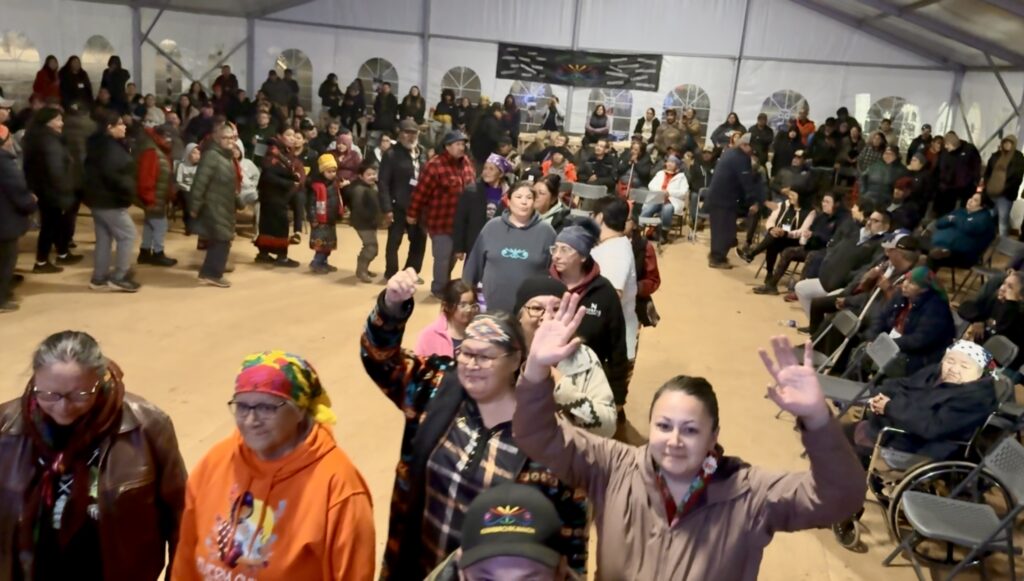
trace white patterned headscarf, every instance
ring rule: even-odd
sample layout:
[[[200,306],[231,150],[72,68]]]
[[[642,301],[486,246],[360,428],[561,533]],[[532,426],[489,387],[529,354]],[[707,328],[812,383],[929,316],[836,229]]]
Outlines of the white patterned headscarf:
[[[978,364],[983,374],[989,371],[993,361],[993,356],[984,347],[973,342],[963,340],[959,340],[947,350],[947,353],[952,352],[962,353]]]

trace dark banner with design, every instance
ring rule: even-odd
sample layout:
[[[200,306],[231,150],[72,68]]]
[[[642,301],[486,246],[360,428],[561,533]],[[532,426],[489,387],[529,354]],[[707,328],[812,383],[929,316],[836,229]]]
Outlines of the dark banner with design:
[[[497,78],[582,87],[638,90],[658,92],[662,56],[654,54],[625,54],[578,51],[509,44],[499,44],[497,67]]]

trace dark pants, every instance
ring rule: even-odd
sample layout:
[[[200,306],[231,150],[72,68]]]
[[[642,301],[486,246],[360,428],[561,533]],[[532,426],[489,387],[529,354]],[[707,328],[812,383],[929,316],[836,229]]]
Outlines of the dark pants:
[[[222,278],[225,272],[231,245],[231,241],[207,240],[206,252],[206,256],[199,273],[200,277],[212,279],[216,280]]]
[[[12,299],[12,282],[18,255],[18,239],[6,241],[0,241],[0,305]]]
[[[369,265],[376,257],[378,253],[378,246],[377,233],[376,229],[357,229],[357,235],[359,236],[362,246],[357,258],[357,274],[367,272]]]
[[[804,259],[804,268],[802,272],[801,280],[819,278],[820,268],[825,256],[825,250],[823,249],[808,251]]]
[[[305,192],[299,188],[291,197],[289,201],[290,206],[293,213],[293,228],[295,234],[301,234],[303,230],[304,216],[306,211],[305,200]]]
[[[966,201],[974,193],[975,188],[967,187],[969,188],[951,188],[939,191],[935,197],[933,204],[934,217],[937,219],[955,210],[958,204],[965,207]]]
[[[788,246],[782,250],[779,256],[779,261],[775,268],[767,272],[765,284],[769,286],[777,286],[789,268],[792,263],[804,261],[807,255],[806,247],[798,244]]]
[[[385,278],[390,278],[399,271],[398,251],[405,236],[408,235],[410,245],[404,268],[412,268],[419,273],[422,269],[425,254],[427,235],[420,225],[411,226],[406,223],[406,213],[404,209],[396,207],[393,209],[394,221],[388,229],[388,236],[386,244],[386,257]]]
[[[835,313],[839,311],[837,304],[837,296],[825,296],[811,299],[811,304],[809,322],[809,326],[811,333],[816,335],[821,330],[819,329],[827,315]]]
[[[727,255],[730,249],[737,245],[736,228],[736,210],[731,208],[710,207],[709,212],[709,220],[711,231],[711,249],[709,259],[713,262],[727,262]]]
[[[45,206],[40,206],[40,213],[41,224],[38,236],[36,262],[41,263],[47,262],[52,248],[56,247],[57,254],[61,256],[69,253],[69,244],[75,215],[69,211],[63,211],[57,208]]]
[[[77,219],[81,205],[81,201],[84,196],[84,190],[79,190],[75,192],[75,201],[70,210],[69,211],[72,216],[70,220],[70,224],[69,241],[73,241],[76,231]]]

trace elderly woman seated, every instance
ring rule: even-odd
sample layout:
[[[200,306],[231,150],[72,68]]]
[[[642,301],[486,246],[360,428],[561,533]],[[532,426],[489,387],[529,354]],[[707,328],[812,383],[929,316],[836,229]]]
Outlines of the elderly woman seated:
[[[998,407],[993,376],[988,372],[992,364],[992,356],[983,347],[971,342],[960,340],[946,350],[940,363],[927,366],[909,377],[886,380],[868,404],[868,409],[861,421],[848,427],[847,432],[865,466],[870,461],[878,434],[885,428],[895,428],[905,432],[887,440],[886,447],[934,459],[943,459],[951,455],[958,447],[957,442],[969,440],[973,434]]]
[[[956,333],[947,295],[937,280],[935,274],[926,267],[918,266],[911,270],[897,291],[878,315],[872,318],[870,325],[862,337],[865,341],[873,341],[880,333],[887,333],[893,338],[905,360],[904,375],[912,375],[926,366],[936,363],[942,358],[944,350],[953,342]]]
[[[961,304],[957,311],[963,319],[971,323],[966,332],[964,338],[980,344],[996,335],[1003,335],[1016,345],[1020,346],[1024,345],[1024,291],[1024,271],[1011,270],[1006,274],[1000,274],[990,278],[975,297]],[[999,362],[1011,370],[1019,369],[1024,363],[1024,349],[1013,362]]]
[[[934,224],[935,231],[931,239],[931,250],[929,254],[929,265],[936,270],[945,266],[968,267],[976,264],[996,236],[997,222],[990,208],[992,202],[980,193],[976,193],[967,200],[966,208],[959,208],[948,214],[937,219]]]

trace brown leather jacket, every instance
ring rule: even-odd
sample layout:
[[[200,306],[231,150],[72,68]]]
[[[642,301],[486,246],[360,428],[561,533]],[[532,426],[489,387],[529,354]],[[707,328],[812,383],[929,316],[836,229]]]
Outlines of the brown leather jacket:
[[[165,567],[165,549],[173,558],[183,506],[187,474],[170,418],[158,408],[140,397],[125,393],[120,430],[100,445],[99,508],[100,512],[99,527],[104,579],[111,581],[146,581],[158,579]],[[29,437],[25,433],[19,398],[0,405],[0,511],[0,579],[10,579],[19,565],[14,549],[17,545],[18,521],[26,489],[36,476],[37,462]]]

